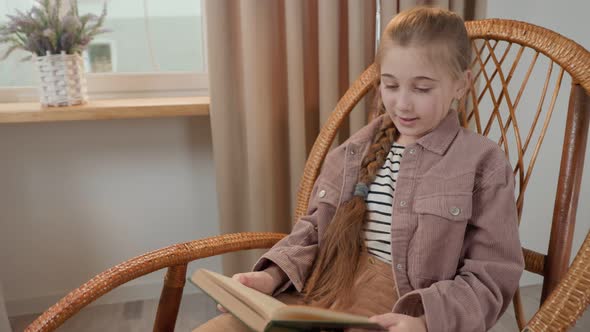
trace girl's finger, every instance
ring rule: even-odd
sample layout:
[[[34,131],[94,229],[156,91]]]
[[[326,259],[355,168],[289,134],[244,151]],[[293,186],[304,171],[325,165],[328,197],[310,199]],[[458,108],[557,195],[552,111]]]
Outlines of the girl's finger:
[[[219,304],[217,304],[217,309],[222,312],[225,313],[229,312],[224,308],[224,307]]]
[[[247,280],[246,275],[243,273],[233,274],[232,279],[233,279],[245,285]]]

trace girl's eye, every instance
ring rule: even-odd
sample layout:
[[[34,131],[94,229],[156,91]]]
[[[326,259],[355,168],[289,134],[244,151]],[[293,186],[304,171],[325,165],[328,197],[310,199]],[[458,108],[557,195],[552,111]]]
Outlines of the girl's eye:
[[[399,87],[396,85],[385,85],[386,89],[396,89]]]
[[[427,93],[432,89],[430,88],[415,88],[417,92],[418,91],[420,93]]]

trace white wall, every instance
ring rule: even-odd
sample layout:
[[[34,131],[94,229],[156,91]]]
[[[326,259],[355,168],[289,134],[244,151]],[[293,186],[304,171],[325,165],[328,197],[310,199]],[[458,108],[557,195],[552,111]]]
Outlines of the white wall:
[[[562,143],[565,120],[566,107],[561,107],[556,110],[537,163],[532,182],[527,190],[527,194],[521,227],[521,236],[524,246],[543,253],[547,252],[550,229],[549,225],[552,215]],[[517,1],[503,0],[487,1],[487,18],[504,18],[530,22],[553,30],[575,41],[590,51],[590,34],[588,34],[587,14],[590,10],[590,2],[583,0],[562,1],[542,0],[521,0]],[[573,253],[577,252],[590,227],[590,206],[586,203],[590,198],[590,153],[586,153],[585,172],[583,177],[578,209],[576,230],[573,247]],[[569,81],[563,83],[559,101],[560,105],[567,105],[569,90]],[[542,282],[541,278],[527,272],[522,280],[522,285]],[[531,90],[541,90],[542,81],[533,81],[529,83]],[[527,101],[523,100],[523,105],[527,105]],[[533,108],[536,103],[529,103]]]
[[[136,255],[168,245],[219,234],[209,117],[199,117],[31,124],[5,124],[0,126],[0,254],[0,280],[5,287],[0,299],[0,315],[5,302],[10,316],[44,310],[65,294],[101,271]],[[163,0],[149,0],[149,15],[155,46],[164,46],[154,53],[163,71],[186,70],[202,71],[200,21],[201,1],[183,0],[173,7]],[[108,1],[110,27],[114,32],[100,37],[114,41],[119,54],[119,72],[152,71],[145,48],[142,0],[128,1]],[[154,297],[159,293],[163,273],[157,273],[128,284],[98,303]],[[36,78],[30,63],[14,63],[6,61],[0,63],[0,85],[33,85]],[[13,13],[14,9],[29,10],[33,0],[0,0],[0,13]],[[102,9],[103,0],[79,0],[81,14],[91,10],[97,13]],[[220,258],[213,258],[194,264],[220,270]],[[143,54],[139,62],[124,62],[134,54],[125,49],[126,45]],[[170,20],[175,20],[175,28],[195,33],[170,36]],[[187,285],[186,291],[195,291],[194,287]]]
[[[173,118],[0,125],[0,189],[0,277],[9,316],[42,311],[66,293],[107,268],[142,253],[172,244],[219,234],[209,116],[190,118]],[[160,291],[162,274],[154,274],[132,283],[104,300],[109,302],[126,299],[155,297]],[[218,257],[194,264],[220,271],[220,261]],[[196,291],[193,286],[187,285],[187,291]]]

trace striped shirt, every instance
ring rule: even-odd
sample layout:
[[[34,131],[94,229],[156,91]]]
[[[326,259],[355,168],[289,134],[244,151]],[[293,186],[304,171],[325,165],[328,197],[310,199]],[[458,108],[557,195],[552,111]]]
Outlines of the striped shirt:
[[[391,263],[392,259],[391,252],[391,230],[392,206],[397,178],[404,147],[394,143],[391,148],[387,156],[384,164],[378,171],[374,180],[369,187],[369,192],[365,200],[367,208],[366,222],[364,228],[365,245],[369,253],[381,260],[386,262]]]

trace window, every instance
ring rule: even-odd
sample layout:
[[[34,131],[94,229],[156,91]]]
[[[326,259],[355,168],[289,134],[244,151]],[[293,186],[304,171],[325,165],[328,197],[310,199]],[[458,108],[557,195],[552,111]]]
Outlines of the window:
[[[203,5],[201,0],[174,0],[172,6],[170,0],[130,0],[120,1],[110,0],[78,0],[78,6],[81,15],[88,13],[100,14],[105,1],[109,12],[104,26],[112,32],[99,35],[91,43],[83,55],[87,73],[89,92],[91,98],[128,96],[132,97],[165,95],[207,95],[207,80]],[[27,53],[19,50],[0,63],[0,102],[20,100],[36,100],[37,75],[34,63],[20,61]],[[0,0],[0,23],[6,22],[6,14],[13,14],[16,10],[27,11],[33,4],[35,0]],[[0,53],[5,51],[7,45],[0,45]]]
[[[96,42],[91,43],[83,55],[84,59],[85,67],[86,71],[90,73],[109,73],[116,72],[117,68],[114,59],[116,59],[116,55],[114,55],[114,42],[94,41]]]

